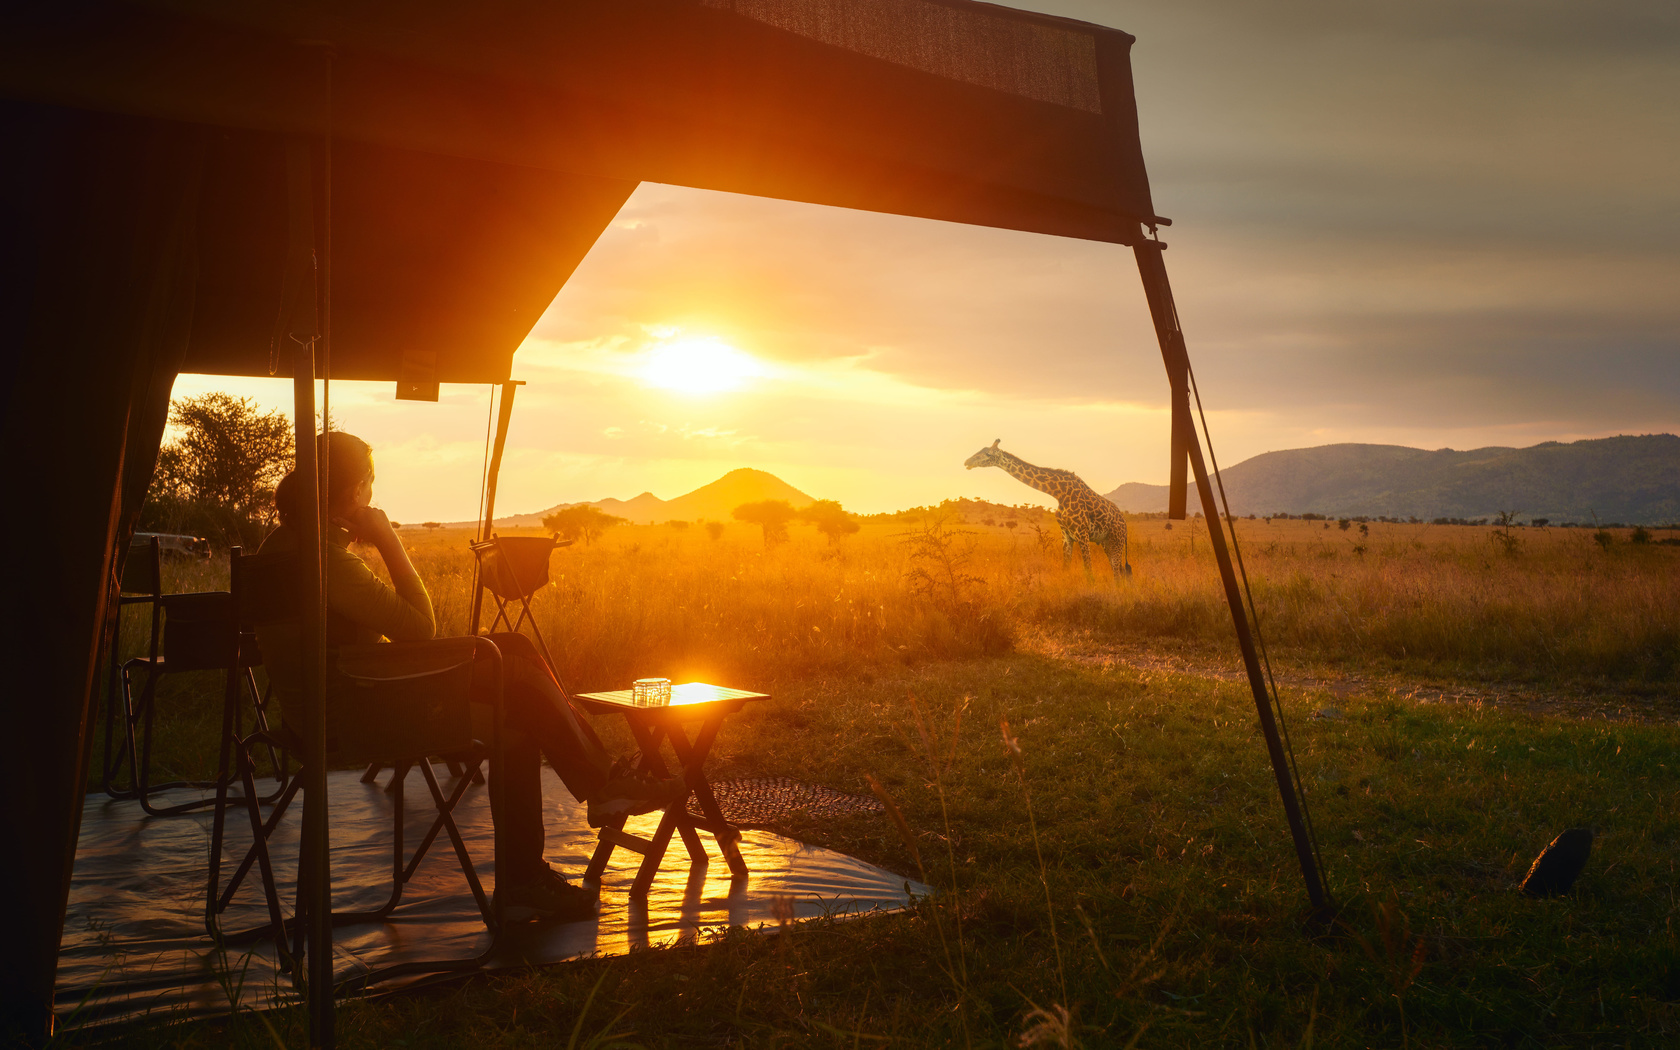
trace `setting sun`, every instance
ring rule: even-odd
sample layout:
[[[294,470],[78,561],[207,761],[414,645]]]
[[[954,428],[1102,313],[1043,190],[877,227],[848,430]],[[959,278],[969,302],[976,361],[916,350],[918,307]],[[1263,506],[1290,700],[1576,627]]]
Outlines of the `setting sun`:
[[[762,374],[762,368],[753,357],[712,337],[685,337],[652,348],[640,372],[641,378],[651,385],[689,395],[707,395],[737,389],[749,379]]]

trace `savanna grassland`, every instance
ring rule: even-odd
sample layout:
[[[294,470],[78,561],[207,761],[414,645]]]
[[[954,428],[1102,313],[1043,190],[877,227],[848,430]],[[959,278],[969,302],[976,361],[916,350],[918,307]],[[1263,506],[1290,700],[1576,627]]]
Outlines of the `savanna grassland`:
[[[776,936],[734,930],[711,945],[479,978],[342,1006],[339,1029],[345,1046],[1557,1046],[1665,1046],[1680,1040],[1680,947],[1673,926],[1680,841],[1680,546],[1588,530],[1242,520],[1236,523],[1340,918],[1327,932],[1300,924],[1304,896],[1232,638],[1202,522],[1133,521],[1130,579],[1063,569],[1052,523],[1023,516],[1015,529],[956,520],[872,524],[836,545],[796,526],[790,542],[766,550],[755,527],[624,526],[555,554],[535,613],[572,688],[616,688],[645,675],[712,679],[772,691],[775,699],[737,720],[714,752],[715,776],[782,774],[863,793],[873,777],[903,816],[791,821],[782,831],[865,858],[939,888],[910,914],[801,925]],[[182,679],[166,691],[164,767],[201,775],[215,735],[215,688]],[[471,567],[463,533],[405,531],[448,633],[466,627]],[[1580,824],[1599,836],[1587,871],[1569,896],[1534,902],[1513,891],[1530,860],[1559,830]],[[280,1013],[269,1028],[249,1017],[130,1033],[134,1042],[159,1045],[302,1044],[302,1019]],[[216,569],[177,567],[177,590],[217,585]]]

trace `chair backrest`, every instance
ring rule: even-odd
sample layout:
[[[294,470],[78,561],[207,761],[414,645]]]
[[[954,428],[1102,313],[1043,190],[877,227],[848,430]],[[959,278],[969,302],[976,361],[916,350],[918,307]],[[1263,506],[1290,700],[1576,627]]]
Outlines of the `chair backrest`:
[[[329,689],[328,748],[340,761],[394,763],[405,760],[466,750],[474,742],[471,703],[474,672],[475,638],[461,637],[422,642],[348,646],[338,650]]]
[[[125,559],[120,584],[120,592],[124,594],[145,595],[155,598],[161,594],[161,552],[159,540],[155,536],[144,538],[137,538],[131,542]]]
[[[421,642],[347,646],[328,652],[327,713],[327,748],[332,762],[386,764],[466,750],[473,742],[471,707],[474,652],[479,640],[464,637]],[[240,623],[260,636],[267,668],[280,702],[281,722],[295,725],[297,699],[301,690],[297,556],[291,552],[265,552],[244,556],[234,551],[232,581]]]
[[[170,672],[225,669],[236,666],[239,658],[239,628],[231,592],[200,592],[164,595],[161,600],[165,616],[162,651],[166,670]]]
[[[549,582],[548,568],[550,555],[558,544],[554,537],[496,537],[484,542],[472,544],[471,548],[479,559],[483,584],[504,601],[527,598]]]
[[[230,585],[234,597],[238,621],[242,628],[251,629],[264,625],[297,622],[299,615],[297,576],[298,560],[294,552],[262,552],[246,555],[237,546],[231,550]]]

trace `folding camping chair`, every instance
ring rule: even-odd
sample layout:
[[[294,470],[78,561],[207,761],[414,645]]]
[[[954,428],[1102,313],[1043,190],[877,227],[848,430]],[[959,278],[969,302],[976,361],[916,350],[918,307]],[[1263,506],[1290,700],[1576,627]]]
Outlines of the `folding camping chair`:
[[[478,559],[481,587],[489,590],[496,604],[496,615],[488,629],[493,633],[498,625],[506,624],[509,631],[517,633],[525,622],[530,621],[534,631],[538,630],[529,603],[536,592],[549,583],[548,560],[554,548],[572,545],[572,540],[559,541],[553,537],[493,537],[489,540],[469,545]],[[516,602],[521,607],[517,619],[509,619],[508,607]]]
[[[530,608],[530,602],[535,593],[549,583],[549,559],[553,549],[572,545],[572,540],[559,541],[552,537],[492,537],[488,540],[469,544],[478,561],[480,589],[489,591],[496,605],[496,614],[487,630],[493,633],[504,623],[510,632],[516,633],[529,621],[536,642],[552,674],[559,680],[559,672]],[[517,603],[520,611],[516,619],[509,618],[508,608]]]
[[[115,785],[125,760],[134,758],[132,724],[122,687],[123,665],[121,654],[123,609],[131,605],[150,604],[150,630],[147,660],[155,661],[158,657],[162,620],[161,549],[156,536],[130,545],[118,586],[110,624],[110,658],[108,679],[102,774],[102,788],[112,798],[134,798],[135,786],[122,790]],[[137,783],[139,778],[131,765],[132,782]]]
[[[138,798],[145,812],[154,816],[178,815],[214,805],[231,777],[231,745],[243,731],[243,697],[247,696],[257,728],[267,728],[266,696],[257,686],[253,668],[261,662],[254,635],[239,630],[231,592],[161,593],[158,541],[153,537],[132,582],[144,595],[128,601],[150,601],[153,605],[149,651],[120,664],[113,685],[112,709],[107,721],[108,748],[116,741],[112,724],[119,711],[123,724],[122,749],[114,761],[107,757],[106,791],[117,798]],[[224,672],[223,725],[217,779],[209,781],[150,782],[158,685],[166,674],[219,670]],[[218,795],[167,806],[154,805],[151,797],[161,791],[181,788],[218,789]],[[284,788],[285,764],[280,754],[271,748],[269,756],[278,787],[259,801],[272,802]],[[132,773],[132,788],[115,790],[114,779],[125,759]],[[133,680],[142,673],[145,681],[136,700]],[[131,583],[125,570],[124,589]]]
[[[501,658],[488,638],[461,637],[420,642],[348,646],[329,654],[327,766],[373,762],[394,767],[392,880],[389,898],[375,910],[333,913],[334,926],[383,920],[399,906],[405,889],[440,832],[448,834],[465,879],[493,938],[483,954],[474,958],[406,963],[357,978],[362,985],[402,974],[474,968],[494,949],[500,925],[452,814],[483,762],[498,752],[501,738]],[[224,807],[215,811],[205,920],[210,936],[221,939],[218,922],[254,865],[259,869],[270,922],[226,939],[272,938],[279,958],[296,966],[301,957],[304,923],[283,917],[270,839],[307,779],[302,771],[292,779],[265,821],[256,799],[254,751],[259,746],[275,746],[303,756],[302,740],[284,723],[284,705],[280,724],[239,739],[235,751],[253,842],[225,886],[218,885],[225,832]],[[280,553],[234,557],[234,588],[241,625],[296,627],[295,555]],[[403,780],[411,768],[419,767],[436,808],[436,816],[412,856],[405,856]],[[446,794],[431,766],[432,757],[447,757],[465,768]],[[488,709],[488,744],[475,736],[472,713],[475,694]],[[475,664],[482,688],[474,690]]]

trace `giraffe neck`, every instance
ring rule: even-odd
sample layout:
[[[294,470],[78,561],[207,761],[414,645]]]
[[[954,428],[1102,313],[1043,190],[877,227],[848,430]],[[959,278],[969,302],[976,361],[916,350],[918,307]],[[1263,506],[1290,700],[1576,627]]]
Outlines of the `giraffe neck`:
[[[1068,480],[1056,471],[1030,464],[1009,453],[999,450],[1000,467],[1022,483],[1053,496],[1060,501],[1069,490]]]

